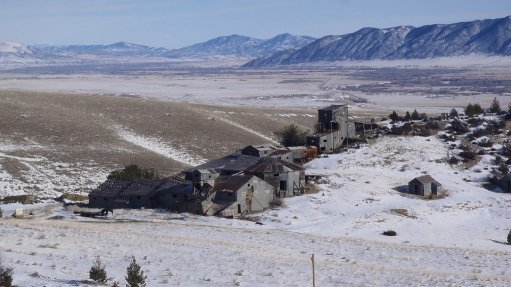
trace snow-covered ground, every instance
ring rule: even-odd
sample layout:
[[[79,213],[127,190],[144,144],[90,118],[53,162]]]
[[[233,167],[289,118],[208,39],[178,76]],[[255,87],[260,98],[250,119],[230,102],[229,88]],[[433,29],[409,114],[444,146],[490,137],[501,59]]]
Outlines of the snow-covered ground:
[[[504,244],[509,228],[511,199],[509,194],[495,193],[479,187],[479,183],[464,181],[480,175],[475,171],[454,168],[445,163],[448,147],[434,137],[385,137],[368,146],[313,161],[307,164],[307,173],[327,175],[319,186],[319,193],[285,199],[285,207],[257,214],[262,225],[247,221],[169,213],[155,210],[116,210],[113,218],[107,220],[78,218],[60,207],[50,210],[44,206],[26,207],[34,210],[36,218],[23,220],[7,219],[0,220],[1,235],[0,248],[7,264],[15,267],[15,283],[22,286],[86,286],[89,269],[95,256],[100,254],[110,277],[122,282],[130,256],[135,255],[147,273],[150,286],[306,286],[311,284],[310,254],[315,253],[317,286],[511,286],[510,265],[511,246]],[[398,192],[411,178],[429,173],[442,184],[447,193],[446,197],[434,200],[427,200]],[[386,237],[380,234],[390,228],[399,234],[394,237]],[[11,211],[18,206],[10,205],[2,208]],[[47,219],[56,215],[63,216],[60,220]]]
[[[115,129],[119,137],[133,144],[141,147],[179,162],[183,163],[187,165],[194,166],[199,165],[205,162],[205,160],[196,156],[192,155],[184,149],[182,148],[179,149],[166,143],[162,140],[155,138],[144,136],[139,135],[132,131],[126,129],[116,125]]]
[[[77,164],[66,162],[53,161],[41,155],[31,156],[16,156],[11,154],[21,153],[28,154],[50,148],[42,146],[32,141],[27,140],[21,144],[13,144],[12,142],[0,140],[0,197],[25,194],[36,195],[39,197],[55,197],[59,196],[63,193],[85,193],[96,186],[106,178],[107,172],[104,168],[99,168],[96,163]],[[18,175],[14,176],[7,171],[5,165],[12,164],[17,165]]]

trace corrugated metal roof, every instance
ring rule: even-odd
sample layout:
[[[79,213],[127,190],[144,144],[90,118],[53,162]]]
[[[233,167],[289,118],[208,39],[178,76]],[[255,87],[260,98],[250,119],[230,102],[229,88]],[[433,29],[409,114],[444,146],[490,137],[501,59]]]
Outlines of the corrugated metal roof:
[[[255,173],[277,173],[286,172],[285,167],[293,171],[299,171],[304,170],[302,166],[282,160],[278,158],[270,157],[266,157],[260,159],[260,160],[245,170],[246,172]]]
[[[257,162],[260,158],[255,156],[243,155],[239,153],[235,153],[221,158],[212,160],[201,165],[185,170],[185,172],[191,172],[197,169],[210,169],[215,171],[221,174],[223,173],[220,171],[238,172],[242,171]]]
[[[417,177],[412,180],[413,182],[414,180],[418,181],[423,184],[432,183],[434,183],[438,185],[442,185],[439,182],[434,179],[429,175],[422,175],[424,176]]]
[[[89,195],[96,196],[109,197],[113,197],[130,185],[133,182],[115,180],[111,180],[109,179],[104,182],[90,193]]]
[[[134,195],[139,196],[149,196],[153,194],[155,190],[166,182],[167,181],[157,180],[137,180],[130,185],[125,189],[119,193],[122,196],[130,196]]]

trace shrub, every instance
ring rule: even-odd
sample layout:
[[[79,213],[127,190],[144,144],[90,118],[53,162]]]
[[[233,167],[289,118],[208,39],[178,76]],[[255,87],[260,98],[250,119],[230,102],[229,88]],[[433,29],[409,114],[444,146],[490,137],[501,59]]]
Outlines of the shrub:
[[[398,233],[392,230],[386,230],[388,231],[384,231],[382,234],[386,236],[396,236],[397,234]]]
[[[300,130],[296,125],[292,124],[291,124],[278,131],[277,131],[273,133],[279,137],[279,141],[282,145],[287,146],[300,146],[305,144],[306,140],[307,132],[305,131]]]
[[[490,134],[495,134],[493,135],[499,134],[501,133],[501,129],[505,127],[505,121],[499,120],[497,121],[493,120],[492,120],[487,122],[487,129]]]
[[[497,114],[501,112],[501,109],[500,104],[496,97],[495,97],[492,102],[491,106],[490,107],[490,112],[494,113],[498,113]]]
[[[429,129],[436,130],[438,130],[440,127],[440,125],[438,121],[436,120],[431,120],[431,119],[427,121],[425,126]]]
[[[102,283],[106,282],[107,278],[107,276],[104,265],[102,263],[99,256],[98,255],[92,266],[89,272],[89,279],[90,279],[98,283]]]
[[[498,170],[503,174],[507,174],[509,172],[509,168],[508,167],[505,163],[501,163],[499,166]]]
[[[469,118],[467,121],[468,124],[472,127],[476,127],[480,125],[484,122],[484,119],[478,118]]]
[[[145,287],[146,285],[145,281],[147,278],[147,276],[145,276],[143,271],[140,266],[136,261],[135,257],[133,255],[130,262],[130,264],[127,268],[127,273],[125,279],[127,283],[126,287]]]
[[[507,237],[507,243],[510,244],[511,244],[511,230],[510,230]]]
[[[476,138],[480,138],[478,137],[484,136],[488,134],[488,130],[483,128],[479,128],[475,129],[472,133],[472,135]]]
[[[154,169],[150,168],[141,168],[137,165],[134,164],[123,167],[125,169],[113,171],[108,175],[108,179],[116,180],[129,181],[134,181],[140,179],[158,179],[160,178]]]
[[[480,140],[477,144],[482,147],[489,147],[493,146],[493,142],[489,139],[488,138],[484,138]]]
[[[276,207],[280,207],[284,205],[284,201],[280,198],[276,197],[270,202],[270,207],[274,208]]]
[[[5,266],[4,265],[2,261],[4,260],[0,254],[0,286],[5,287],[10,287],[12,286],[13,276],[13,268]]]
[[[476,157],[476,153],[468,146],[460,146],[460,149],[464,150],[459,154],[459,155],[465,159],[470,160],[474,160]]]
[[[422,128],[421,129],[419,133],[420,136],[427,137],[432,135],[432,133],[430,129],[424,127]]]
[[[454,133],[459,134],[463,134],[468,132],[469,130],[469,129],[466,124],[461,121],[457,119],[456,119],[452,121],[450,126],[449,129],[451,131]]]
[[[509,157],[511,156],[511,144],[509,143],[505,144],[507,145],[503,145],[502,149],[500,150],[500,154],[504,156]]]

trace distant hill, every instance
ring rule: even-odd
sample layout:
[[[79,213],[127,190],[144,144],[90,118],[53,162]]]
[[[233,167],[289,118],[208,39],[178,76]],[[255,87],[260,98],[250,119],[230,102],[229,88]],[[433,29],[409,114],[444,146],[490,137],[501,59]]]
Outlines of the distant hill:
[[[500,55],[507,56],[511,55],[511,16],[505,18],[481,20],[451,24],[438,24],[419,27],[402,26],[385,29],[371,28],[364,28],[349,34],[337,36],[326,36],[298,49],[278,52],[269,57],[258,58],[247,63],[243,67],[262,67],[267,66],[310,63],[324,61],[328,62],[348,60],[403,59],[420,59],[438,57],[459,56],[472,54],[493,55]]]
[[[170,51],[165,48],[158,48],[124,42],[117,42],[117,43],[106,45],[80,45],[58,46],[48,46],[37,48],[38,53],[42,53],[47,55],[70,56],[86,55],[105,56],[117,56],[121,57],[130,56],[161,56]]]
[[[0,43],[0,63],[9,66],[17,66],[59,64],[59,65],[74,64],[119,62],[128,59],[143,61],[153,58],[158,58],[164,61],[169,58],[194,58],[198,59],[223,58],[253,58],[270,56],[276,52],[292,48],[296,49],[312,42],[316,39],[308,36],[297,36],[285,33],[266,40],[259,39],[238,35],[223,36],[190,46],[173,50],[124,42],[105,45],[67,45],[63,46],[45,45],[37,45],[31,46],[15,43]]]
[[[310,43],[316,39],[308,36],[297,36],[286,33],[275,36],[271,39],[265,40],[239,35],[222,36],[205,42],[174,50],[168,53],[167,56],[178,58],[187,57],[196,58],[219,57],[217,56],[232,57],[247,57],[252,58],[272,55],[273,53],[291,48],[298,48]]]

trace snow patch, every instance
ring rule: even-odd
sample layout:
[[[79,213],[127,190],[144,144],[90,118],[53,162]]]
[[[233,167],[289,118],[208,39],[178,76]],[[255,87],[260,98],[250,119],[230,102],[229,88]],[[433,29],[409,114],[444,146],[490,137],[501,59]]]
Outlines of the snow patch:
[[[134,132],[128,130],[119,126],[116,126],[115,129],[118,135],[123,139],[133,144],[161,155],[171,159],[182,163],[187,165],[194,166],[199,165],[205,162],[205,159],[190,154],[185,150],[179,149],[164,141],[160,139],[151,137],[143,136],[139,135]]]

